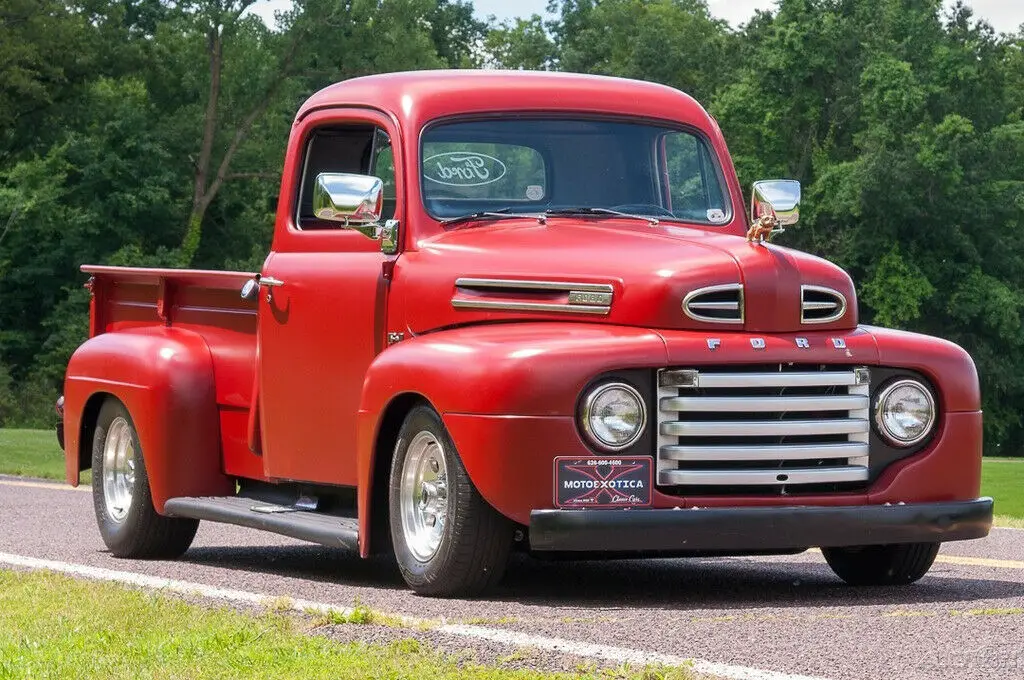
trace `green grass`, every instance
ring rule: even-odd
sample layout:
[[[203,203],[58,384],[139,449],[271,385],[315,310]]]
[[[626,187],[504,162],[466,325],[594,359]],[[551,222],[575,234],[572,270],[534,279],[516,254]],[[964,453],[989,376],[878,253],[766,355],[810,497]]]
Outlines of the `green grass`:
[[[481,665],[461,656],[442,655],[409,637],[386,645],[337,642],[312,634],[324,621],[267,610],[258,614],[246,614],[224,607],[214,608],[192,605],[180,599],[107,584],[81,581],[53,573],[0,571],[0,678],[147,678],[203,680],[207,678],[350,678],[407,678],[419,680],[447,680],[457,678],[476,680],[546,680],[580,678],[668,679],[685,680],[693,677],[687,669],[635,669],[599,670],[584,674],[554,674]]]
[[[982,475],[982,493],[995,498],[995,510],[1000,519],[1004,517],[1024,521],[1024,459],[986,459],[983,464]]]
[[[0,474],[5,474],[56,480],[65,480],[64,455],[57,442],[55,431],[49,430],[7,429],[0,427]],[[82,484],[88,484],[91,479],[89,471],[82,473]]]

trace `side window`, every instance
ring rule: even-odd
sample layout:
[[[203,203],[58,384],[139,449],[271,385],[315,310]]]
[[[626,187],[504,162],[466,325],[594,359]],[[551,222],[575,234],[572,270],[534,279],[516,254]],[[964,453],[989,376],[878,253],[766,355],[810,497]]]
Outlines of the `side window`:
[[[342,173],[371,174],[380,177],[384,183],[384,206],[382,220],[390,218],[395,212],[395,175],[390,141],[386,132],[372,125],[344,125],[320,128],[314,131],[307,142],[295,224],[303,230],[340,228],[340,223],[317,219],[313,214],[312,203],[313,189],[319,173]]]
[[[716,175],[715,166],[704,142],[693,134],[682,132],[668,133],[664,139],[665,161],[672,211],[676,216],[702,222],[723,223],[726,215],[720,183]]]

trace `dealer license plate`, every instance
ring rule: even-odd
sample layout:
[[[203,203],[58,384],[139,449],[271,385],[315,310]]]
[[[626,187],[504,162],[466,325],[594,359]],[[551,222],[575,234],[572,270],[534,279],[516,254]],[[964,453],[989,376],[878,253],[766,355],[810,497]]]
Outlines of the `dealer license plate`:
[[[635,457],[605,458],[555,457],[555,469],[554,503],[557,508],[613,508],[647,506],[651,505],[652,483],[652,458],[639,456]]]

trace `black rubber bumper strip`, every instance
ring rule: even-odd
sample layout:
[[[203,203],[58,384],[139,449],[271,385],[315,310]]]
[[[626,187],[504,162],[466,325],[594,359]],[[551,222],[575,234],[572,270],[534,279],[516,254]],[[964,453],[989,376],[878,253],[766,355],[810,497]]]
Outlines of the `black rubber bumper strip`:
[[[982,538],[988,534],[992,524],[993,499],[984,497],[970,501],[891,505],[745,507],[679,509],[537,510],[531,512],[529,538],[531,549],[539,551],[632,552],[735,552],[904,543],[937,542]]]

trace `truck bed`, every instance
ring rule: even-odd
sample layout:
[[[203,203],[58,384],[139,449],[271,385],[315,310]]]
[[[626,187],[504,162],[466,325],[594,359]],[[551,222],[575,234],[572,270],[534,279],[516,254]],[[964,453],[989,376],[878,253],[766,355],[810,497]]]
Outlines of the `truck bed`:
[[[212,354],[221,433],[222,460],[226,474],[263,479],[262,462],[254,450],[259,448],[253,404],[256,351],[257,300],[243,300],[239,294],[243,284],[255,275],[247,272],[115,267],[86,265],[81,270],[91,275],[90,338],[103,333],[124,332],[145,327],[164,326],[198,334],[204,339]]]

